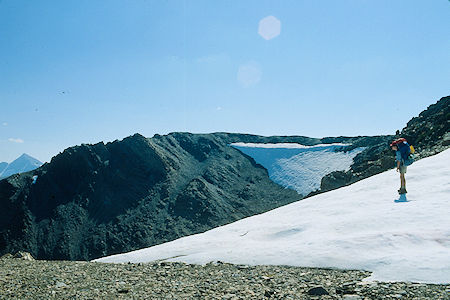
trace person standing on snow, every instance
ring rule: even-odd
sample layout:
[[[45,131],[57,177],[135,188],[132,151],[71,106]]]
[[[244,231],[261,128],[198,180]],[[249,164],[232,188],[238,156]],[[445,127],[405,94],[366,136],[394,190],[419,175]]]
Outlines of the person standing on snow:
[[[401,138],[394,141],[390,144],[392,150],[396,151],[396,157],[395,159],[397,172],[400,172],[400,180],[401,186],[399,190],[398,189],[399,194],[407,194],[406,187],[406,182],[405,175],[407,171],[407,164],[405,164],[409,160],[409,155],[411,152],[410,146],[404,138]]]

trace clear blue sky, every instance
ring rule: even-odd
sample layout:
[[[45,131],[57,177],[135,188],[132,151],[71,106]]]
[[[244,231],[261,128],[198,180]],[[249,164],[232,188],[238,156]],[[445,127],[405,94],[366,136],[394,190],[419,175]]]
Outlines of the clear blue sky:
[[[294,0],[288,1],[184,0],[103,0],[0,0],[0,161],[10,162],[25,152],[44,162],[69,146],[120,139],[137,132],[149,136],[177,131],[200,133],[221,131],[273,135],[304,135],[313,137],[391,134],[404,127],[408,120],[442,97],[450,94],[450,0]],[[268,16],[273,16],[281,22],[281,33],[268,41],[258,34],[259,21]],[[247,83],[240,81],[240,71],[251,80]]]

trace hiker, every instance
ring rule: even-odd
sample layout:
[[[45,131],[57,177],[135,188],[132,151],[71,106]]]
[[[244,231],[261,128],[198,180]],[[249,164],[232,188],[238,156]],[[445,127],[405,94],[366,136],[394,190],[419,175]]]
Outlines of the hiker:
[[[407,142],[405,138],[399,138],[390,144],[392,150],[396,151],[396,159],[395,157],[396,165],[396,169],[400,174],[400,180],[401,186],[399,190],[398,189],[399,194],[407,194],[406,187],[406,183],[405,174],[407,171],[407,165],[410,165],[412,162],[410,156],[411,151],[413,148]]]

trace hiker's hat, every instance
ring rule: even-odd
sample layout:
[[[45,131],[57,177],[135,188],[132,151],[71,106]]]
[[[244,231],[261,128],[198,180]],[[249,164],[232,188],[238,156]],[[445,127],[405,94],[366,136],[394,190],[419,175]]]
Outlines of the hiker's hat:
[[[406,142],[406,139],[404,138],[400,138],[391,142],[390,147],[395,146],[396,146],[401,143]]]

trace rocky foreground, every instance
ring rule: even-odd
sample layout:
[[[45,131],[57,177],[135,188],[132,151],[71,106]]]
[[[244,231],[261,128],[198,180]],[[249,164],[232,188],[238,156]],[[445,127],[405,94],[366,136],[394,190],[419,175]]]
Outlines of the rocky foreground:
[[[33,260],[30,255],[25,254],[15,258],[11,255],[6,255],[0,258],[0,299],[450,299],[450,285],[443,285],[397,282],[398,283],[362,282],[370,273],[365,271],[306,268],[279,266],[257,266],[235,265],[220,262],[210,263],[204,266],[180,263],[159,262],[144,264],[111,264],[87,262],[55,261]]]

